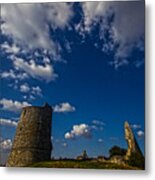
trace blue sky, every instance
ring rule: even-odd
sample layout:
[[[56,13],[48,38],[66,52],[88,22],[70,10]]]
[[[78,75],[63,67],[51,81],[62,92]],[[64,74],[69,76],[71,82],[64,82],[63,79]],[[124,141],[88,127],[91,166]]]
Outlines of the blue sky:
[[[27,4],[19,4],[1,5],[2,14],[1,19],[1,35],[0,39],[1,47],[1,92],[0,96],[1,132],[1,152],[7,154],[10,150],[22,107],[30,105],[42,105],[46,102],[53,106],[52,138],[54,149],[51,156],[58,157],[74,157],[78,155],[86,148],[89,156],[108,155],[108,151],[113,145],[117,145],[126,148],[127,146],[124,136],[124,121],[128,120],[133,130],[143,152],[144,152],[144,125],[145,121],[144,98],[144,71],[145,67],[144,58],[144,1],[132,2],[126,2],[94,2],[72,3]]]

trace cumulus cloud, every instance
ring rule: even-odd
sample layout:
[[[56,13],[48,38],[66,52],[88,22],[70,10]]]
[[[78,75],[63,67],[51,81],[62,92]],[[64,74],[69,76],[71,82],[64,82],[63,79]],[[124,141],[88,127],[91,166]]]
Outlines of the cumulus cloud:
[[[0,143],[0,150],[3,151],[10,150],[12,146],[12,142],[11,139],[4,139],[6,140],[2,140]]]
[[[3,34],[11,36],[11,37],[19,43],[23,44],[27,46],[31,49],[41,48],[51,50],[54,55],[56,52],[56,43],[51,39],[49,31],[50,27],[50,26],[56,28],[65,28],[70,20],[72,16],[72,4],[70,3],[53,3],[41,4],[37,3],[39,4],[5,4],[1,5],[1,15],[2,19],[4,22],[1,27],[2,31]]]
[[[144,136],[144,132],[141,130],[140,129],[137,133],[138,137],[141,138]]]
[[[74,138],[74,134],[73,134],[69,132],[68,132],[66,133],[65,134],[65,138],[68,139],[73,139]]]
[[[0,125],[8,126],[12,127],[16,127],[18,123],[15,121],[8,119],[0,118]]]
[[[14,57],[14,62],[13,60],[14,65],[17,70],[21,70],[25,72],[30,76],[35,79],[44,80],[47,82],[50,82],[51,80],[55,80],[55,78],[59,75],[55,74],[55,73],[52,65],[50,64],[46,64],[42,65],[38,64],[33,60],[31,60],[28,62],[24,61],[24,59],[16,57]]]
[[[60,103],[60,104],[54,106],[53,108],[54,112],[61,113],[70,112],[74,112],[75,111],[75,107],[70,104],[71,103],[65,102],[64,103]]]
[[[89,125],[85,124],[81,124],[77,125],[74,125],[71,131],[66,133],[65,134],[65,138],[68,139],[73,139],[77,137],[81,136],[85,138],[91,138],[92,136],[91,131],[91,127],[90,129]]]
[[[109,50],[113,50],[114,52],[114,61],[109,63],[112,65],[117,69],[118,67],[129,64],[129,62],[128,58],[130,55],[131,51],[135,48],[139,49],[140,51],[143,49],[144,45],[143,40],[144,42],[144,33],[145,27],[144,22],[145,24],[144,11],[144,2],[142,1],[135,1],[113,2],[108,2],[104,1],[106,2],[83,2],[82,4],[83,14],[84,12],[83,18],[83,22],[78,30],[82,29],[82,33],[88,32],[89,34],[93,30],[94,26],[99,24],[99,38],[103,41],[102,48],[103,51],[106,52]],[[111,14],[111,17],[113,14],[113,20],[109,26],[108,18]],[[106,39],[107,32],[109,33],[109,37],[108,42]],[[141,44],[140,46],[138,45]]]
[[[3,110],[12,111],[13,112],[17,112],[19,111],[24,107],[32,105],[30,104],[29,103],[25,101],[21,102],[17,101],[14,101],[10,99],[6,99],[4,98],[0,100],[0,105],[1,105]]]

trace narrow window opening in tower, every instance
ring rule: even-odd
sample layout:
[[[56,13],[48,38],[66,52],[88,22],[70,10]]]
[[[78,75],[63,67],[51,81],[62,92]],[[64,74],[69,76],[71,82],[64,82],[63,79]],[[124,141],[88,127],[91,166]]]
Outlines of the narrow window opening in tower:
[[[27,115],[26,114],[26,108],[23,113],[23,116]]]

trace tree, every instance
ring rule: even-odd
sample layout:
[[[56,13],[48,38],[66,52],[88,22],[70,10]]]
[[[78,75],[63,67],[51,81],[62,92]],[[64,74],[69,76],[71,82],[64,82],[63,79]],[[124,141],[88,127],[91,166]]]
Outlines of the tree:
[[[84,150],[82,155],[83,159],[88,159],[88,156],[86,150]]]
[[[131,155],[128,160],[127,163],[132,166],[138,167],[144,169],[145,167],[145,159],[141,154],[136,152],[132,152]]]
[[[110,158],[111,157],[117,155],[124,156],[126,153],[126,149],[121,148],[117,146],[113,146],[109,151]]]

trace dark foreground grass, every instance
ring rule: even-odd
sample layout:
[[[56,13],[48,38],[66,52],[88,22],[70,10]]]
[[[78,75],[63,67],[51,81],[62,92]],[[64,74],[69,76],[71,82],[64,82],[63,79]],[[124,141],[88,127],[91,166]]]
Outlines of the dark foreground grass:
[[[40,168],[38,167],[51,168],[74,168],[91,169],[116,169],[133,170],[141,170],[138,168],[126,165],[121,165],[113,163],[107,162],[102,162],[87,160],[83,161],[75,160],[52,160],[50,161],[40,162],[30,165],[30,167],[36,167]]]

